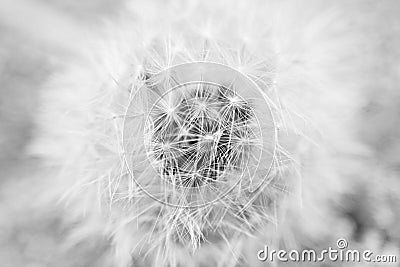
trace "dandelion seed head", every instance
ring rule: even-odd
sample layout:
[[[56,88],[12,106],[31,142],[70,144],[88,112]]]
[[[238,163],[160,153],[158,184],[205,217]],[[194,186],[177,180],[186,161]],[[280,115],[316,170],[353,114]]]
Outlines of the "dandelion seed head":
[[[300,177],[301,160],[297,162],[308,149],[310,119],[320,121],[328,136],[335,137],[343,124],[336,118],[342,107],[353,107],[361,98],[349,97],[345,99],[336,96],[349,95],[348,72],[341,72],[341,67],[348,58],[349,45],[341,46],[337,32],[325,31],[326,26],[308,28],[302,7],[290,9],[277,2],[265,1],[256,5],[221,2],[207,4],[203,1],[190,1],[190,9],[174,9],[164,3],[150,4],[134,1],[128,4],[136,18],[120,24],[101,36],[100,46],[92,44],[86,51],[95,54],[88,64],[74,64],[48,86],[59,90],[45,90],[46,105],[39,117],[38,129],[43,132],[35,143],[35,151],[60,167],[60,190],[73,216],[87,222],[87,229],[92,228],[90,223],[101,217],[96,229],[112,241],[118,266],[131,266],[133,260],[143,259],[143,266],[233,266],[241,256],[239,239],[256,235],[261,226],[277,224],[281,196],[293,190],[286,185],[292,177]],[[320,14],[312,25],[338,25],[339,20]],[[312,175],[316,177],[330,172],[321,167]],[[203,258],[209,261],[199,263],[200,256],[208,247],[210,252]],[[167,10],[162,16],[153,10]],[[341,73],[332,79],[330,73]]]
[[[180,261],[178,253],[190,253],[192,258],[212,243],[229,246],[236,234],[250,236],[258,224],[262,224],[264,218],[274,221],[270,204],[257,204],[271,201],[271,193],[265,194],[259,189],[265,181],[271,181],[276,172],[270,172],[272,166],[280,166],[280,162],[275,162],[276,132],[271,108],[265,101],[265,97],[253,82],[241,73],[225,65],[207,62],[194,62],[167,68],[158,73],[152,73],[131,98],[125,115],[124,138],[124,160],[130,177],[139,188],[141,196],[132,200],[136,203],[129,206],[138,216],[134,216],[139,228],[146,233],[147,239],[139,243],[149,251],[158,255],[154,261],[163,265],[170,265]],[[141,116],[136,115],[139,107]]]
[[[242,138],[250,138],[250,127],[255,125],[248,123],[256,118],[253,111],[248,107],[246,117],[239,103],[248,104],[233,92],[229,92],[230,98],[225,101],[221,101],[230,89],[203,83],[187,85],[166,93],[159,98],[150,112],[146,134],[148,142],[148,155],[156,160],[160,173],[175,176],[168,179],[185,185],[187,181],[195,180],[194,185],[198,185],[215,180],[226,171],[244,167],[244,163],[236,159],[248,157],[246,149],[239,150],[237,146],[246,146],[237,136],[238,127],[241,132]],[[165,99],[178,97],[171,97],[172,94],[181,96],[176,107],[167,107],[167,117],[157,111]],[[174,121],[169,120],[172,113],[176,114]],[[228,109],[227,105],[235,106],[235,109]],[[164,140],[160,150],[159,141]],[[163,159],[164,162],[160,164],[159,159]],[[175,152],[171,151],[174,146]],[[205,180],[200,183],[199,179]],[[251,137],[257,139],[256,135]]]

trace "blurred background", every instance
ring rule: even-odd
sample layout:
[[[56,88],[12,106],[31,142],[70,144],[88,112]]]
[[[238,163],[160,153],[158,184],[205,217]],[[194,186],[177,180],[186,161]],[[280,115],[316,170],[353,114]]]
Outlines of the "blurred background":
[[[63,246],[63,238],[70,226],[64,224],[62,216],[55,207],[42,206],[41,202],[43,169],[39,168],[41,159],[27,155],[26,146],[30,143],[35,127],[34,119],[41,100],[38,96],[48,80],[64,67],[64,62],[75,56],[80,37],[73,30],[79,27],[90,31],[100,28],[104,21],[116,19],[122,14],[127,4],[124,0],[101,0],[67,1],[57,0],[11,1],[0,0],[0,266],[109,266],[110,243],[101,237],[96,237],[83,241],[72,248]],[[296,215],[288,215],[283,227],[291,228],[296,245],[305,248],[325,248],[334,245],[339,236],[335,231],[344,233],[352,248],[367,248],[379,253],[397,255],[399,261],[400,233],[400,81],[400,2],[396,0],[355,0],[351,1],[335,1],[338,8],[342,9],[352,29],[362,33],[366,40],[365,45],[359,49],[366,54],[363,71],[366,79],[362,89],[366,100],[357,114],[358,122],[353,125],[359,139],[371,152],[359,158],[355,171],[349,181],[347,190],[339,194],[327,196],[328,200],[322,208],[329,217],[309,213],[306,222],[297,224]],[[57,20],[59,26],[56,31],[51,23],[53,18]],[[396,263],[376,266],[400,266]],[[320,266],[333,266],[333,263],[325,263]],[[69,38],[59,38],[63,34]],[[258,262],[250,266],[258,266]]]

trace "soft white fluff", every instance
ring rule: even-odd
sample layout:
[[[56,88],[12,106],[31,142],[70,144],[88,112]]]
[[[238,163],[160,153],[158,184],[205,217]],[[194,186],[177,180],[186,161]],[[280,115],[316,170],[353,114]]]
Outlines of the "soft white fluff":
[[[136,1],[128,3],[118,19],[105,22],[86,37],[76,41],[79,45],[67,43],[65,47],[76,55],[62,64],[62,69],[52,76],[41,93],[39,113],[35,117],[36,128],[34,139],[29,147],[29,153],[40,157],[51,181],[42,186],[41,194],[50,207],[55,204],[62,208],[62,224],[70,228],[64,240],[66,249],[96,238],[109,239],[109,264],[121,266],[231,266],[235,264],[257,266],[256,252],[264,243],[273,244],[279,240],[290,247],[307,244],[307,235],[322,239],[333,235],[334,231],[350,235],[349,226],[344,221],[327,228],[325,220],[337,220],[329,207],[331,200],[350,189],[349,177],[360,170],[358,157],[367,155],[368,151],[358,140],[354,126],[357,122],[357,113],[365,101],[362,91],[363,81],[363,59],[358,50],[366,41],[363,35],[351,29],[352,17],[346,12],[353,7],[345,3],[339,5],[324,1]],[[267,97],[274,113],[275,125],[278,130],[277,156],[273,170],[274,182],[264,188],[258,203],[265,206],[265,214],[251,206],[248,209],[251,227],[236,225],[233,218],[223,217],[227,224],[216,230],[215,237],[201,245],[198,239],[206,228],[200,211],[183,209],[174,210],[157,202],[149,201],[132,180],[123,159],[123,118],[134,92],[142,83],[143,72],[154,74],[178,64],[196,61],[207,61],[221,63],[239,71],[257,83]],[[171,241],[170,236],[180,231],[188,231],[192,241],[190,246],[184,247]],[[248,199],[236,199],[235,205],[244,205]],[[80,36],[86,36],[75,26],[71,28]],[[171,218],[181,219],[171,222]]]

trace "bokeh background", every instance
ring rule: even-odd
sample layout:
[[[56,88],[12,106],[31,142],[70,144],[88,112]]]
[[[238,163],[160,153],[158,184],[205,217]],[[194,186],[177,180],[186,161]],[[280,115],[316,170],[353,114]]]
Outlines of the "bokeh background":
[[[73,226],[63,223],[63,216],[56,207],[45,204],[42,196],[46,181],[46,170],[41,167],[41,158],[30,156],[25,151],[35,133],[35,116],[41,104],[39,93],[52,76],[64,68],[64,63],[76,56],[80,35],[73,30],[81,27],[91,32],[101,28],[104,22],[118,19],[128,3],[122,0],[112,1],[103,0],[67,1],[58,0],[12,1],[0,0],[0,266],[110,266],[110,242],[100,236],[94,236],[71,247],[66,244],[64,237]],[[362,88],[364,97],[361,108],[354,115],[358,119],[351,130],[356,132],[359,139],[368,152],[361,155],[349,167],[354,169],[347,179],[346,190],[338,189],[328,193],[318,192],[318,185],[313,192],[327,200],[316,204],[310,210],[305,203],[304,209],[287,215],[280,231],[290,228],[290,241],[285,247],[294,245],[304,248],[324,248],[335,245],[337,238],[345,237],[352,248],[370,249],[377,253],[396,255],[400,261],[400,89],[400,2],[396,0],[354,0],[332,2],[343,14],[348,23],[349,30],[357,32],[363,36],[364,43],[357,56],[364,56],[364,63],[358,74],[363,78]],[[151,7],[155,13],[163,4],[154,2]],[[320,266],[341,266],[341,263],[324,263]],[[398,266],[397,262],[375,266]],[[259,266],[256,258],[251,266]],[[352,263],[344,266],[365,266]],[[262,241],[253,246],[261,248]],[[53,20],[57,21],[57,28],[52,24]],[[305,220],[300,214],[306,214]]]

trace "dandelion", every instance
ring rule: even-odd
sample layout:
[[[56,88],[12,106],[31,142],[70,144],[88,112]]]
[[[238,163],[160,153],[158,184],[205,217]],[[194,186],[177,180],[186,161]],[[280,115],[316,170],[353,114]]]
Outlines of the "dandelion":
[[[78,225],[77,235],[71,234],[71,246],[95,233],[105,236],[111,242],[112,266],[221,266],[250,265],[245,246],[245,240],[262,234],[263,230],[277,227],[283,197],[289,193],[301,191],[300,178],[294,191],[291,182],[301,176],[299,160],[314,141],[313,122],[321,122],[329,129],[325,122],[333,122],[330,112],[336,112],[337,106],[328,104],[336,95],[335,90],[345,90],[328,79],[328,87],[320,86],[326,65],[319,63],[343,58],[340,46],[331,45],[326,50],[324,31],[310,30],[304,20],[294,20],[299,16],[295,8],[273,2],[257,5],[232,3],[232,11],[219,12],[226,9],[227,2],[218,1],[212,5],[190,2],[183,12],[172,5],[163,16],[151,13],[151,5],[133,3],[128,11],[136,20],[119,23],[97,41],[86,45],[86,51],[92,52],[83,65],[73,63],[51,82],[58,91],[47,91],[43,94],[47,104],[38,117],[38,128],[44,132],[33,144],[31,149],[47,157],[48,161],[57,167],[58,199],[64,204],[68,219]],[[329,24],[330,19],[323,16],[321,25]],[[315,45],[321,36],[323,45]],[[316,95],[324,101],[313,101]],[[150,12],[141,13],[142,7]]]
[[[215,246],[225,246],[229,248],[236,233],[242,236],[251,236],[257,225],[263,222],[263,218],[271,216],[271,208],[254,204],[260,201],[270,201],[270,197],[265,194],[266,190],[259,190],[266,181],[270,182],[277,177],[270,175],[272,162],[276,160],[276,134],[272,111],[265,99],[267,96],[249,79],[238,71],[224,65],[208,62],[194,62],[179,65],[152,75],[132,96],[125,116],[124,139],[125,162],[135,183],[158,207],[158,214],[151,219],[152,231],[148,233],[144,246],[155,255],[161,255],[162,263],[167,266],[173,263],[178,250],[167,250],[166,244],[188,249],[193,255],[208,245],[212,238]],[[135,199],[135,205],[142,208],[149,206],[148,200],[144,197]],[[144,215],[145,223],[141,217],[135,218],[140,228],[149,223],[149,217]],[[137,131],[143,135],[131,135],[132,127]],[[143,109],[140,116],[136,116],[139,104]],[[131,156],[130,151],[138,152]]]

